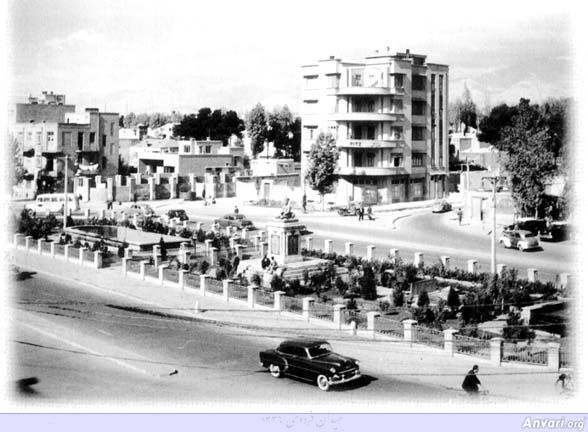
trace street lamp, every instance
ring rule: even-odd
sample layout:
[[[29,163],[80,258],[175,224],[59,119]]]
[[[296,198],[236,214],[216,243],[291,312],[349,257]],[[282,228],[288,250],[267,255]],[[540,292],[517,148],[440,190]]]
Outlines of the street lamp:
[[[70,158],[66,155],[62,156],[64,157],[59,157],[56,159],[64,159],[64,204],[63,227],[65,231],[67,224],[68,202],[68,194],[67,196],[68,190],[68,158]]]
[[[505,176],[495,175],[493,176],[486,176],[481,179],[489,181],[492,185],[492,214],[492,218],[491,255],[491,273],[494,274],[496,273],[496,194],[497,184],[505,179]]]

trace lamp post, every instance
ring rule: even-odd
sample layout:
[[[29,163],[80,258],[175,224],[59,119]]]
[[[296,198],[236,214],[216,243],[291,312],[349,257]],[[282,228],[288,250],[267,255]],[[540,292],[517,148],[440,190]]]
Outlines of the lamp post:
[[[492,215],[491,248],[491,273],[494,274],[496,273],[496,192],[497,184],[505,179],[505,176],[495,175],[493,176],[482,177],[483,180],[491,181],[490,182],[492,185]]]
[[[68,194],[67,196],[68,190],[68,157],[66,154],[65,156],[58,158],[60,159],[64,158],[64,208],[63,225],[64,231],[67,226],[68,201]]]

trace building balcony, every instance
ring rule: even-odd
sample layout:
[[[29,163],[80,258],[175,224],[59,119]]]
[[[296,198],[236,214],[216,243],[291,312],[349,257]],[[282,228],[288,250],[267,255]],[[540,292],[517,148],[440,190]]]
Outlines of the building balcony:
[[[419,166],[417,167],[413,166],[412,168],[411,166],[410,173],[412,175],[422,175],[426,174],[426,167],[424,166]]]
[[[411,150],[414,152],[423,153],[427,153],[427,142],[424,140],[420,141],[412,141],[411,146]]]
[[[339,167],[335,173],[342,176],[385,176],[400,175],[404,175],[408,174],[406,168],[402,167]]]
[[[328,89],[327,92],[328,95],[339,95],[341,96],[350,95],[404,95],[404,87],[374,87],[354,86],[352,87],[347,87]]]
[[[427,119],[425,115],[414,115],[414,113],[411,117],[411,120],[413,124],[420,125],[426,125],[427,123]]]
[[[422,100],[427,100],[427,91],[425,90],[412,90],[411,94],[412,98]]]
[[[386,113],[364,112],[349,112],[347,113],[333,113],[328,116],[328,119],[332,121],[363,121],[386,122],[399,122],[403,121],[404,114],[400,113]]]
[[[76,149],[76,153],[96,153],[100,152],[100,149],[98,145],[96,144],[94,145],[85,145],[81,148]]]
[[[337,147],[348,148],[363,148],[367,149],[376,148],[403,148],[405,144],[404,139],[388,140],[378,140],[356,139],[351,139],[347,140],[337,140]]]

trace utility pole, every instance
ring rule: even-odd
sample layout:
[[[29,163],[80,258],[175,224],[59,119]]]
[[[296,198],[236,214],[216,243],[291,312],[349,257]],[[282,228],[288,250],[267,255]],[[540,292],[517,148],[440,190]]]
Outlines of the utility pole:
[[[493,175],[495,176],[482,177],[483,180],[488,180],[492,185],[492,215],[491,248],[491,273],[496,275],[496,194],[497,184],[505,179],[505,176]]]
[[[63,229],[65,230],[67,226],[68,201],[68,157],[66,154],[64,157],[63,155],[64,163],[64,206],[63,225]]]

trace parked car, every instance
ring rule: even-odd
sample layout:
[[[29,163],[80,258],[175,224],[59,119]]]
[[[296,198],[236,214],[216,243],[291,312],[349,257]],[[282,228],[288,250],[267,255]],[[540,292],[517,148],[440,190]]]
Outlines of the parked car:
[[[25,205],[26,209],[33,211],[37,214],[48,214],[58,212],[63,213],[65,205],[65,199],[66,195],[63,193],[50,193],[46,194],[39,194],[34,202]],[[74,211],[79,209],[79,201],[77,196],[71,193],[67,193],[67,201],[68,209]]]
[[[360,206],[354,203],[351,203],[346,206],[338,206],[332,207],[332,210],[337,211],[338,215],[343,216],[356,216]]]
[[[550,226],[545,228],[540,234],[540,239],[544,241],[548,241],[555,242],[566,240],[572,237],[571,226],[566,222],[553,222]]]
[[[129,206],[123,209],[124,213],[128,216],[132,216],[135,214],[146,217],[150,217],[155,215],[154,211],[148,204],[140,203],[142,204],[134,203]]]
[[[445,212],[453,210],[452,209],[452,207],[450,203],[445,200],[438,200],[433,203],[432,210],[433,213],[441,213]]]
[[[227,214],[220,218],[214,220],[214,223],[219,225],[222,228],[230,226],[234,226],[241,229],[245,228],[250,230],[255,228],[254,227],[253,223],[242,214]]]
[[[335,353],[327,341],[315,339],[295,339],[282,342],[277,349],[271,349],[260,352],[260,363],[263,367],[268,368],[271,375],[276,378],[287,375],[299,378],[314,383],[323,391],[329,390],[330,386],[351,381],[360,377],[359,362],[352,358]]]
[[[536,249],[540,247],[537,237],[533,235],[530,231],[522,230],[514,229],[516,230],[509,230],[503,231],[503,233],[499,240],[499,242],[506,248],[517,248],[522,251]]]
[[[516,230],[523,230],[531,232],[535,236],[537,236],[543,231],[547,228],[547,224],[545,220],[541,219],[531,218],[525,218],[517,220],[513,225],[509,225],[504,229],[509,231]]]
[[[177,222],[181,222],[189,220],[189,218],[184,209],[171,209],[173,210],[168,210],[164,216],[162,218],[165,223],[169,223],[171,221]]]

